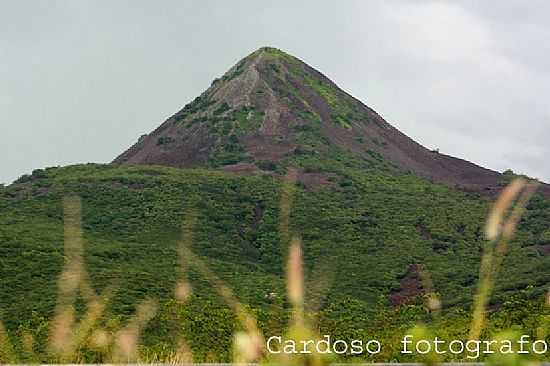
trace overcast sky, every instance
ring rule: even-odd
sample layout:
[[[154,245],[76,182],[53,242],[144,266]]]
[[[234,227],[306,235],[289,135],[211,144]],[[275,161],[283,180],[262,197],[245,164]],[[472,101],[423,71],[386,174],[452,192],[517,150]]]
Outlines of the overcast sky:
[[[283,49],[317,68],[344,89],[374,109],[397,128],[424,145],[499,171],[509,168],[550,182],[550,21],[550,1],[324,1],[211,1],[0,1],[0,182],[7,183],[36,168],[87,162],[108,162],[200,93],[237,61],[259,47],[269,45]]]

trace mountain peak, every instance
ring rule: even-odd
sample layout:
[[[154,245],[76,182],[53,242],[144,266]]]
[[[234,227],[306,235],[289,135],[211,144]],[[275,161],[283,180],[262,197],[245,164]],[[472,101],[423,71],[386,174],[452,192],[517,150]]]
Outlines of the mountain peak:
[[[271,46],[264,46],[259,48],[250,55],[253,55],[262,53],[265,54],[269,54],[275,56],[292,57],[292,56],[278,48]]]
[[[266,56],[274,59],[279,58],[284,58],[288,59],[290,58],[301,62],[299,59],[280,49],[272,46],[263,46],[252,52],[252,53],[245,57],[245,58],[252,57],[252,58],[260,56]]]
[[[211,167],[232,170],[258,171],[291,165],[306,167],[307,163],[318,168],[320,162],[329,159],[343,161],[339,151],[356,160],[363,162],[365,166],[382,164],[438,182],[482,192],[497,192],[501,187],[502,175],[474,164],[426,149],[393,127],[369,107],[342,90],[328,78],[299,59],[273,47],[262,47],[242,59],[219,78],[215,79],[207,90],[168,119],[150,134],[142,136],[137,143],[114,160],[114,164],[151,164],[181,167]]]
[[[332,136],[338,136],[331,130],[345,130],[350,137],[354,126],[360,126],[378,117],[375,113],[341,90],[326,77],[295,57],[273,47],[262,47],[239,61],[222,76],[214,80],[206,91],[171,117],[152,133],[142,138],[131,148],[116,159],[114,163],[131,164],[160,164],[184,167],[209,165],[214,167],[242,163],[254,163],[265,160],[277,163],[293,154],[297,149],[326,150]],[[381,125],[387,124],[379,118],[375,121]]]

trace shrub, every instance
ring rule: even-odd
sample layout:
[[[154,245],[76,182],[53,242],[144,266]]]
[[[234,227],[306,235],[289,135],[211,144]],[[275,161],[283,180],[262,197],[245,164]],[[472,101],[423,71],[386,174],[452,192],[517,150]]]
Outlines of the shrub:
[[[19,184],[25,183],[29,182],[33,180],[33,178],[32,176],[28,174],[24,174],[16,180],[15,181],[14,183]]]
[[[256,166],[262,170],[270,171],[274,171],[277,169],[277,165],[275,162],[268,160],[261,160],[256,162]]]
[[[230,106],[225,102],[224,102],[214,111],[214,115],[219,115],[225,112],[230,109]]]
[[[157,146],[170,144],[176,141],[171,137],[167,136],[162,136],[164,137],[159,137],[157,141]]]

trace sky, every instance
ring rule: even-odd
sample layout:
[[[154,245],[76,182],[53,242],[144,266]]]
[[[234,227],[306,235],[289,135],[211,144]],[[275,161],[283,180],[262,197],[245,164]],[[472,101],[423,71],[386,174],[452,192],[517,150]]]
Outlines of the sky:
[[[207,88],[214,79],[243,57],[262,46],[277,47],[305,61],[325,74],[345,90],[373,108],[391,124],[426,147],[499,171],[508,169],[550,182],[550,59],[550,2],[544,1],[318,1],[197,1],[79,0],[53,1],[0,0],[0,183],[8,183],[33,169],[90,162],[107,163]]]

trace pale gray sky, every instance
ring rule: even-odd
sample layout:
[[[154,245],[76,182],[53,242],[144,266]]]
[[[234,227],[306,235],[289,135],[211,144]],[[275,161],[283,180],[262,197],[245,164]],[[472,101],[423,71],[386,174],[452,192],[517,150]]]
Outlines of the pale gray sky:
[[[212,80],[253,50],[266,45],[278,47],[298,57],[317,68],[343,88],[379,112],[389,122],[425,146],[501,171],[508,168],[550,181],[550,73],[550,2],[544,1],[301,1],[92,1],[44,1],[0,0],[0,182],[7,183],[36,168],[87,162],[108,162],[208,87]]]

